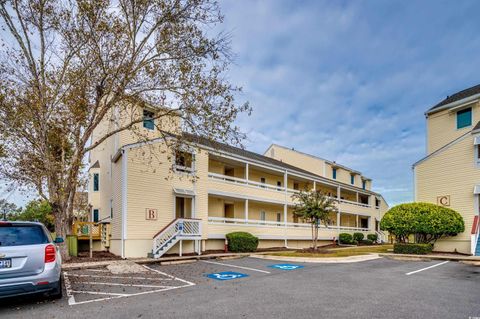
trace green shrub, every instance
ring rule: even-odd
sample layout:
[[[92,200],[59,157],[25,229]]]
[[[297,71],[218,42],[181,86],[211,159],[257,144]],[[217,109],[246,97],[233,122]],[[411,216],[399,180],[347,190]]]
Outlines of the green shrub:
[[[465,229],[463,218],[459,213],[451,209],[433,204],[429,203],[409,203],[395,206],[385,213],[380,224],[382,230],[388,231],[396,237],[397,241],[405,243],[410,235],[414,235],[416,243],[433,243],[440,238],[448,236],[454,236],[464,231]]]
[[[374,242],[370,239],[365,239],[360,242],[363,244],[368,245],[372,245]]]
[[[339,235],[339,239],[340,243],[345,244],[353,244],[353,238],[351,234],[347,233],[340,233]]]
[[[431,252],[433,248],[433,244],[426,244],[406,243],[398,243],[394,244],[394,253],[403,254],[427,254]]]
[[[353,235],[353,240],[358,241],[356,242],[361,242],[364,238],[364,234],[359,232],[355,232]]]
[[[371,240],[373,242],[377,242],[378,238],[378,235],[376,234],[368,234],[367,237],[367,239]]]
[[[231,252],[252,252],[256,250],[258,246],[258,238],[249,233],[245,232],[233,232],[226,235],[228,243],[228,250]]]

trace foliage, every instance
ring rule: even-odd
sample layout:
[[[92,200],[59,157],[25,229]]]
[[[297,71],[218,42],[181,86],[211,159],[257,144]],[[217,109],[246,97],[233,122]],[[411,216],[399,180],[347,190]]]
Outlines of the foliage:
[[[228,243],[228,250],[231,252],[251,252],[256,251],[258,244],[258,238],[247,232],[234,232],[226,234],[226,236]]]
[[[353,235],[353,240],[359,242],[361,242],[364,238],[364,234],[359,232],[355,232]]]
[[[341,244],[352,244],[353,242],[353,236],[351,234],[347,233],[340,233],[339,236],[339,240]]]
[[[394,253],[403,254],[427,254],[431,252],[433,248],[433,244],[425,244],[411,243],[398,243],[394,244]]]
[[[21,208],[19,208],[13,203],[8,202],[6,199],[0,199],[0,218],[3,218],[3,214],[6,213],[8,217],[11,213],[15,213],[21,210]]]
[[[371,240],[373,242],[377,242],[378,238],[378,235],[376,234],[368,234],[367,237],[367,239]]]
[[[372,245],[374,242],[370,239],[364,239],[360,241],[362,244],[368,245]]]
[[[318,235],[320,224],[323,223],[325,227],[328,227],[332,215],[338,212],[336,204],[337,200],[322,193],[322,192],[314,190],[309,191],[303,190],[291,196],[296,203],[293,212],[293,213],[310,223],[312,227],[312,237],[313,249],[316,250],[318,241]]]
[[[55,231],[54,223],[54,217],[52,213],[52,209],[50,205],[47,201],[43,200],[33,200],[28,203],[24,209],[17,213],[10,216],[10,220],[31,221],[37,221],[43,223],[51,233]]]
[[[416,243],[433,243],[441,237],[454,236],[465,230],[464,222],[462,216],[454,210],[429,203],[409,203],[395,206],[388,211],[383,217],[380,225],[382,230],[388,231],[394,235],[399,242],[404,243],[408,241],[409,235],[414,235]]]
[[[204,136],[211,140],[240,144],[244,136],[234,123],[239,113],[251,113],[248,103],[237,105],[234,97],[240,89],[230,83],[225,74],[231,61],[228,35],[220,34],[214,35],[213,26],[223,21],[217,1],[211,0],[184,0],[132,1],[126,0],[82,1],[30,0],[2,0],[0,4],[1,26],[5,33],[2,37],[0,47],[0,178],[14,182],[21,188],[33,189],[51,205],[58,234],[64,237],[72,220],[75,193],[85,182],[83,159],[89,151],[93,150],[114,134],[128,130],[142,142],[152,137],[142,127],[143,115],[139,108],[147,107],[153,110],[152,120],[159,135],[167,142],[167,132],[174,122],[182,121],[181,127],[183,131]],[[170,148],[180,147],[184,138],[182,134],[176,134],[175,142],[169,143]],[[93,133],[101,123],[106,123],[114,129]]]

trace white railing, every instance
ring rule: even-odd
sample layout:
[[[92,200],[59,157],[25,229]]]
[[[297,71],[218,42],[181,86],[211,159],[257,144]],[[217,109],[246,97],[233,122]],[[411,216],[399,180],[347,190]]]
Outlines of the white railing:
[[[359,206],[361,207],[365,207],[369,208],[372,206],[370,205],[358,202],[351,201],[343,199],[338,200],[340,201],[338,202],[343,203]]]
[[[229,224],[250,226],[261,227],[269,227],[306,228],[310,229],[312,224],[306,223],[296,223],[288,222],[286,223],[282,221],[281,222],[275,221],[244,219],[227,218],[219,217],[208,217],[209,223],[214,224],[222,224],[229,225]],[[326,228],[325,225],[321,225],[318,227],[322,230],[338,230],[367,232],[370,231],[368,228],[364,228],[344,226],[330,225]]]
[[[214,173],[209,172],[208,174],[209,178],[225,182],[230,183],[249,186],[259,188],[270,190],[274,191],[285,192],[285,187],[281,186],[277,186],[269,184],[252,181],[247,179],[230,176]],[[353,201],[342,199],[338,199],[339,202],[367,208],[373,207],[371,205]],[[301,190],[297,190],[288,188],[286,190],[290,195],[295,193],[299,193]],[[330,198],[337,199],[335,196]]]
[[[377,242],[379,243],[383,243],[387,242],[387,238],[386,234],[382,231],[379,230],[374,232],[377,234]]]
[[[474,257],[476,253],[476,249],[479,241],[480,234],[480,217],[475,215],[473,225],[472,224],[471,240],[471,253]]]
[[[173,244],[182,239],[195,239],[201,237],[201,221],[193,219],[177,219],[168,225],[153,238],[153,247],[152,252],[155,256],[161,250],[168,245],[173,246]]]

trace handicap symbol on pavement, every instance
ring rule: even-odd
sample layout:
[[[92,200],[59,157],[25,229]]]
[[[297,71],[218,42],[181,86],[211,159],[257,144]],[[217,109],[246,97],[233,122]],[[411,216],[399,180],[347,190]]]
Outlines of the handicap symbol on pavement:
[[[224,281],[227,280],[237,279],[245,277],[249,277],[247,276],[249,275],[240,273],[234,272],[221,272],[217,273],[214,273],[206,275],[207,277],[212,279]]]
[[[301,265],[287,264],[276,264],[274,265],[270,265],[269,267],[278,269],[283,270],[293,270],[303,268],[305,267]]]

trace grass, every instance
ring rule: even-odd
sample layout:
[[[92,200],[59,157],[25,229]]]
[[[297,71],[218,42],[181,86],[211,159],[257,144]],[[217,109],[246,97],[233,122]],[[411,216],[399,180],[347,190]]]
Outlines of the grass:
[[[291,257],[315,257],[319,258],[332,257],[346,257],[353,256],[364,255],[372,253],[387,253],[389,249],[393,249],[393,245],[380,245],[376,246],[360,247],[355,247],[335,250],[329,249],[319,249],[318,253],[298,251],[276,252],[268,255]]]

